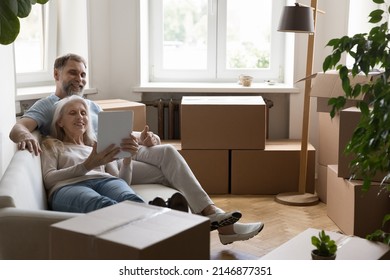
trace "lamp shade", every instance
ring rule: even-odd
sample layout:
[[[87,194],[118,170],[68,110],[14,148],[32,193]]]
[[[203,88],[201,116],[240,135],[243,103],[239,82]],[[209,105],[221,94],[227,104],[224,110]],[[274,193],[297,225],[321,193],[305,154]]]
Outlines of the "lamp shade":
[[[311,8],[297,5],[295,6],[286,6],[284,7],[282,15],[278,29],[278,31],[285,32],[310,33],[314,33],[314,27],[313,12]]]

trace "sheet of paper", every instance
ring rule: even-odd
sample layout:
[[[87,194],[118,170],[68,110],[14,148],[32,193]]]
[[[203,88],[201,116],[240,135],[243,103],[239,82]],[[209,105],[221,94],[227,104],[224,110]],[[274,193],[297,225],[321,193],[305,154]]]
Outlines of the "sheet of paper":
[[[103,150],[111,144],[116,144],[114,145],[120,146],[122,139],[129,136],[133,129],[133,123],[134,111],[101,111],[98,116],[98,136],[97,151],[99,152]],[[118,158],[128,157],[132,155],[127,152],[122,151],[118,155],[117,154]]]

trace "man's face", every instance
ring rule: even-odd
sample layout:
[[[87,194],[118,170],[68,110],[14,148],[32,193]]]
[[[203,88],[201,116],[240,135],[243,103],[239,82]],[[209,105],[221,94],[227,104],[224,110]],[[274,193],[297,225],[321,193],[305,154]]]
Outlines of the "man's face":
[[[57,90],[60,90],[61,98],[68,96],[75,95],[82,95],[83,90],[86,84],[86,69],[83,63],[72,60],[69,60],[62,70],[55,69],[54,75],[56,82],[57,86]]]

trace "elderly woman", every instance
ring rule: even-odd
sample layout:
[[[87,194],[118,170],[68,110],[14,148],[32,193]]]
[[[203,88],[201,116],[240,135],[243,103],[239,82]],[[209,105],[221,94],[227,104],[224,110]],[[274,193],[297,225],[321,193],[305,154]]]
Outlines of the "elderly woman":
[[[123,140],[120,147],[110,146],[98,153],[96,149],[96,139],[91,126],[89,110],[86,101],[81,97],[74,95],[59,101],[54,112],[51,128],[51,136],[42,142],[42,169],[45,186],[48,193],[49,204],[52,210],[74,212],[88,212],[126,200],[145,202],[130,188],[132,173],[132,157],[124,158],[118,168],[116,155],[121,150],[129,152],[138,160],[143,160],[138,154],[143,149],[163,149],[162,158],[153,159],[156,163],[156,168],[161,168],[168,184],[180,191],[171,198],[168,206],[178,210],[187,211],[187,200],[192,212],[206,216],[210,218],[211,230],[218,229],[220,240],[225,245],[236,241],[249,239],[258,234],[263,228],[263,223],[236,223],[241,217],[240,211],[225,212],[215,206],[213,202],[201,187],[185,161],[172,145],[159,145],[150,147],[139,146],[136,138],[132,135]],[[150,203],[161,206],[167,206],[162,199],[156,198]]]

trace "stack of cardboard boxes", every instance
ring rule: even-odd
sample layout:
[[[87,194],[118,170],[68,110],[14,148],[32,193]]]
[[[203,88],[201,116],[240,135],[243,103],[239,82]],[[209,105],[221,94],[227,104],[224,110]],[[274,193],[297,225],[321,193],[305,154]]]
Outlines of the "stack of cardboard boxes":
[[[361,112],[356,107],[356,100],[348,100],[344,110],[343,108],[332,120],[329,113],[331,108],[326,104],[331,97],[344,95],[339,77],[336,72],[330,72],[328,73],[318,73],[314,81],[311,95],[317,97],[317,108],[319,119],[318,176],[317,192],[321,200],[327,203],[327,214],[345,234],[353,235],[364,237],[377,229],[381,228],[383,219],[386,214],[390,213],[390,199],[386,192],[381,192],[380,182],[383,178],[382,174],[378,174],[368,192],[362,191],[362,181],[357,178],[354,180],[348,180],[351,176],[350,163],[354,156],[345,154],[345,148],[350,140],[355,129],[360,119]],[[373,77],[369,76],[359,75],[350,81],[352,84],[359,83],[366,83]]]
[[[266,104],[261,96],[184,96],[181,105],[181,145],[177,143],[177,148],[189,164],[204,189],[210,194],[247,194],[270,195],[277,194],[281,192],[294,192],[298,190],[299,161],[300,153],[300,141],[287,140],[271,141],[266,139]],[[309,186],[308,191],[314,192],[315,157],[315,149],[309,144],[309,154],[307,184]]]

